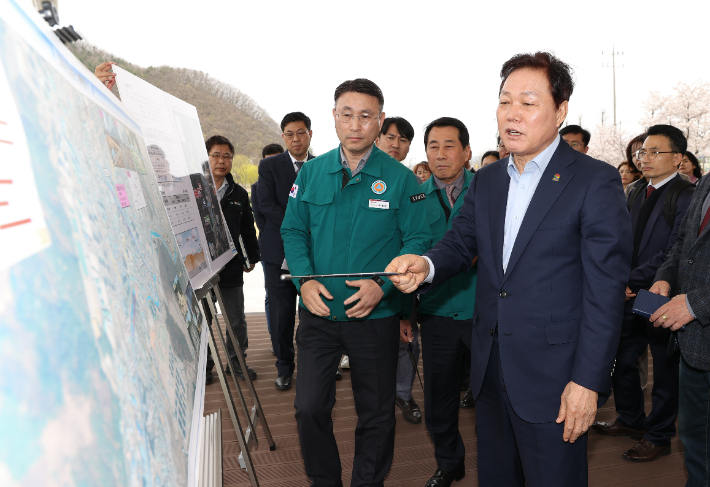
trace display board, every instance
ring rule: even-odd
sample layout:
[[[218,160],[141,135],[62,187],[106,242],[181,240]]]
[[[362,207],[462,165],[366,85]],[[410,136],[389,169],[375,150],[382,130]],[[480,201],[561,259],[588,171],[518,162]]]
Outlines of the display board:
[[[149,157],[157,178],[162,198],[186,268],[194,288],[199,289],[237,253],[236,248],[223,217],[210,167],[197,112],[195,107],[165,92],[117,66],[113,66],[121,99],[132,117],[141,128]]]
[[[27,486],[193,486],[197,433],[192,431],[202,415],[204,388],[205,324],[179,251],[180,244],[193,249],[195,239],[188,231],[179,242],[173,234],[140,129],[126,113],[120,102],[63,46],[38,13],[9,0],[0,0],[0,347],[0,484],[4,487]]]

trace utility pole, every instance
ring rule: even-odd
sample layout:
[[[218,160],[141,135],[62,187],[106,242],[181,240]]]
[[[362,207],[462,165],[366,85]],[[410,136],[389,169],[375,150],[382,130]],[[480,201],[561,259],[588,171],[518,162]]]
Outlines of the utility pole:
[[[616,110],[616,92],[615,71],[617,66],[614,59],[618,56],[623,56],[624,53],[622,52],[615,51],[613,44],[611,53],[612,59],[612,63],[602,64],[602,67],[611,67],[613,74],[613,117],[614,127],[617,123]],[[620,65],[622,66],[617,67],[624,67],[624,65]],[[604,55],[604,52],[601,53]]]

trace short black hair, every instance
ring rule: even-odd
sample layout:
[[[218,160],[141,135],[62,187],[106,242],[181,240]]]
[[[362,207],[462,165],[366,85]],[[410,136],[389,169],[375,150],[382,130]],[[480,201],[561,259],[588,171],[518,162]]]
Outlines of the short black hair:
[[[405,137],[411,142],[414,138],[414,130],[411,124],[405,119],[401,117],[387,117],[384,121],[381,129],[380,136],[384,135],[388,131],[389,127],[393,124],[395,125],[400,135]]]
[[[659,135],[667,138],[671,151],[684,155],[687,149],[687,139],[681,130],[671,125],[663,124],[655,125],[649,128],[646,133],[647,137]]]
[[[550,85],[551,93],[557,109],[565,101],[569,101],[574,88],[574,82],[572,78],[572,70],[570,66],[562,61],[551,53],[538,51],[533,54],[529,53],[517,54],[504,63],[501,69],[500,75],[502,80],[499,90],[499,95],[502,90],[504,84],[510,74],[517,70],[526,68],[544,71],[548,79]]]
[[[493,155],[491,156],[495,156],[498,161],[500,159],[500,155],[498,151],[494,151],[492,150],[490,151],[485,152],[481,158],[481,163],[487,157]]]
[[[590,132],[584,129],[578,125],[569,125],[559,130],[559,135],[562,136],[569,134],[581,134],[583,139],[584,147],[589,146],[590,140],[591,140],[591,136]]]
[[[691,152],[686,150],[685,155],[690,161],[694,166],[693,173],[694,176],[699,179],[702,177],[702,169],[698,160],[696,156]]]
[[[233,156],[234,154],[234,146],[227,138],[220,135],[215,135],[207,139],[206,143],[206,147],[208,154],[215,145],[227,145],[229,148]]]
[[[283,148],[280,144],[274,143],[265,146],[262,150],[262,158],[266,158],[268,156],[280,154],[284,152]]]
[[[429,134],[432,128],[439,127],[454,127],[458,129],[458,138],[464,148],[470,145],[469,140],[469,133],[465,124],[456,118],[448,117],[442,117],[431,122],[425,129],[424,138],[425,150],[427,146]]]
[[[280,126],[282,133],[285,129],[285,126],[290,123],[300,121],[304,123],[307,129],[307,130],[311,130],[311,122],[310,118],[305,115],[304,113],[300,112],[291,112],[284,116],[281,122]]]
[[[367,79],[361,78],[352,80],[348,80],[340,84],[336,89],[334,95],[334,100],[336,105],[339,98],[344,94],[350,92],[359,93],[375,97],[378,100],[380,113],[382,112],[384,105],[384,97],[380,88],[373,82]]]

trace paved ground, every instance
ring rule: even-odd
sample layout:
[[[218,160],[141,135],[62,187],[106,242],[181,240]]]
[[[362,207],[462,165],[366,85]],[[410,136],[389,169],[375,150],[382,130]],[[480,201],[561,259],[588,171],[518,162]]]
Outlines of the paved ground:
[[[248,313],[250,347],[246,362],[259,373],[255,386],[277,447],[276,451],[269,451],[261,426],[256,427],[260,444],[251,450],[259,483],[264,487],[308,487],[310,483],[304,472],[293,409],[295,388],[284,392],[277,391],[274,387],[276,372],[274,365],[275,358],[270,352],[270,342],[263,313]],[[683,463],[682,446],[677,438],[673,441],[672,454],[647,464],[633,464],[622,459],[621,454],[636,443],[628,438],[606,438],[591,432],[589,440],[590,487],[617,486],[671,487],[685,485],[687,476]],[[385,484],[389,487],[423,487],[436,468],[431,440],[423,424],[413,425],[403,420],[398,410],[397,419],[394,462]],[[349,486],[354,450],[354,428],[357,421],[349,374],[346,370],[343,380],[337,383],[336,404],[333,411],[334,427],[343,467],[343,484]],[[223,420],[224,486],[245,487],[250,485],[245,471],[239,469],[238,458],[239,448],[219,382],[215,380],[206,390],[205,415],[222,408]],[[453,483],[455,487],[477,487],[476,468],[475,410],[460,410],[460,427],[466,447],[466,476],[461,482]],[[598,414],[599,420],[610,420],[615,417],[612,398]],[[423,407],[423,392],[415,381],[414,398]],[[251,403],[247,388],[241,382],[249,407]],[[647,411],[650,407],[650,384],[647,390]],[[237,408],[241,409],[236,392],[233,388]],[[245,429],[243,410],[239,412]],[[234,388],[232,378],[229,385]]]

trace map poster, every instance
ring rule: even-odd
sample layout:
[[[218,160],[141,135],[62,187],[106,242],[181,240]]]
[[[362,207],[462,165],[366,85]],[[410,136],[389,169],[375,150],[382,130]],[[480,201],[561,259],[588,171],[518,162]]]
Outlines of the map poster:
[[[64,47],[30,2],[0,1],[0,140],[0,179],[13,182],[0,190],[0,226],[23,221],[0,232],[0,487],[43,486],[194,486],[197,473],[199,423],[203,410],[207,332],[179,246],[165,210],[161,193],[140,128],[115,96]],[[192,239],[183,243],[193,249]],[[202,224],[189,227],[200,231]],[[189,174],[183,180],[191,186]]]
[[[222,214],[210,168],[197,112],[195,107],[163,91],[117,66],[113,66],[121,98],[127,109],[141,129],[152,166],[156,176],[167,214],[180,247],[180,252],[194,288],[199,289],[237,253],[236,248]]]

